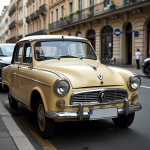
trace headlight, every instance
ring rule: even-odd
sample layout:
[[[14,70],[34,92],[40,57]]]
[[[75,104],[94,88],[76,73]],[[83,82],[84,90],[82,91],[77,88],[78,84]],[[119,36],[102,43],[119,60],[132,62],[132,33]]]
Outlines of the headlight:
[[[63,79],[59,79],[55,81],[54,86],[54,90],[56,93],[57,94],[60,96],[64,96],[69,92],[70,88],[70,86],[67,80]]]
[[[131,77],[130,75],[128,82],[128,86],[130,90],[136,90],[140,87],[141,83],[141,81],[140,77],[133,75]]]

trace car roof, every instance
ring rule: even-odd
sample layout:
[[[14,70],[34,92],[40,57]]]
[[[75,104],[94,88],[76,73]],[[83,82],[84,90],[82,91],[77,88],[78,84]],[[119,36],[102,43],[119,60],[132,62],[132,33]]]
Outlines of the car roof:
[[[36,40],[56,40],[54,39],[59,40],[63,40],[61,39],[68,40],[79,40],[90,41],[86,39],[81,37],[72,36],[58,35],[36,35],[34,36],[30,36],[23,38],[22,39],[18,41],[18,43],[22,41],[31,41],[29,42]]]

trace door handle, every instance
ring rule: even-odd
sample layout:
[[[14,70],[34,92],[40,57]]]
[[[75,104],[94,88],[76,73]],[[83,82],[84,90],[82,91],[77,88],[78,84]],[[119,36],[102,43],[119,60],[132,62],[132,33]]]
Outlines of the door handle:
[[[19,67],[18,65],[18,69],[21,69],[20,65]]]

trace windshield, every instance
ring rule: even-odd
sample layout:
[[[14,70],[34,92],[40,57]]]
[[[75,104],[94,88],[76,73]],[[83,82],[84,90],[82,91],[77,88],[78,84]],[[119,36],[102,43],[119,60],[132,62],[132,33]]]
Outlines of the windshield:
[[[43,41],[39,42],[36,42],[35,45],[35,54],[36,60],[54,59],[57,58],[79,58],[77,57],[84,59],[97,59],[97,58],[93,49],[89,43],[83,42],[77,41],[79,42],[73,41]]]
[[[15,45],[0,45],[0,56],[12,56],[13,54],[13,52]]]

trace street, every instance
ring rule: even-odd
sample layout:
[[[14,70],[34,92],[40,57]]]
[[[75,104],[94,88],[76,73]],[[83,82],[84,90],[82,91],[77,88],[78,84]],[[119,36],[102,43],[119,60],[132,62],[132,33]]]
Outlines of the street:
[[[0,100],[10,113],[17,124],[22,131],[27,137],[36,150],[57,150],[96,150],[103,149],[108,150],[112,149],[119,150],[119,149],[126,150],[126,149],[133,150],[148,150],[150,147],[150,100],[149,96],[150,90],[150,79],[142,77],[142,82],[141,86],[139,90],[139,97],[138,102],[140,102],[142,106],[142,110],[136,113],[135,118],[133,123],[130,127],[126,129],[122,129],[115,126],[111,120],[112,119],[95,121],[73,122],[68,122],[56,123],[56,131],[54,137],[48,140],[42,139],[38,134],[36,126],[35,121],[34,113],[29,111],[21,105],[19,104],[18,108],[14,110],[9,107],[7,92],[1,90],[0,96]]]

